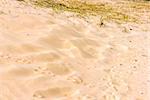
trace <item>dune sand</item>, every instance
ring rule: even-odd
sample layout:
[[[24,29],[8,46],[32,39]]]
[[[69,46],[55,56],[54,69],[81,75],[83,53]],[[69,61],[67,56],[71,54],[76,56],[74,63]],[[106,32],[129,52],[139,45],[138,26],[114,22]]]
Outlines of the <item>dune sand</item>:
[[[82,19],[75,17],[67,17],[61,14],[56,14],[51,11],[44,9],[36,9],[20,3],[14,0],[0,0],[0,100],[149,100],[148,93],[148,86],[150,81],[148,78],[149,69],[148,68],[148,38],[150,31],[149,23],[139,25],[135,24],[126,24],[122,25],[113,23],[106,23],[106,25],[100,28],[93,24],[88,23]]]

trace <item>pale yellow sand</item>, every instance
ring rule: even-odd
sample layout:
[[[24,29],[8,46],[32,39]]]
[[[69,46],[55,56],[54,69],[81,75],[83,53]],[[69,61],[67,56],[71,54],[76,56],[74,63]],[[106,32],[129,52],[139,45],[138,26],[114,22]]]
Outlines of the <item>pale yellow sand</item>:
[[[148,93],[148,86],[150,81],[148,78],[148,37],[150,32],[148,24],[144,24],[140,26],[135,24],[129,25],[120,25],[109,23],[100,28],[96,26],[88,24],[88,23],[81,19],[73,17],[68,18],[63,15],[49,14],[47,10],[40,9],[38,10],[19,4],[14,0],[1,0],[0,3],[0,74],[0,100],[149,100]]]

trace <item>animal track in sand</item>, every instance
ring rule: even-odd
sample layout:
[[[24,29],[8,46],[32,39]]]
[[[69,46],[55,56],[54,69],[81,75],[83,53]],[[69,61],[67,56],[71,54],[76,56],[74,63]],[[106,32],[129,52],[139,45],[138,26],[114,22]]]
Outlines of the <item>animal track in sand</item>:
[[[30,64],[34,61],[33,60],[26,57],[19,56],[15,56],[10,54],[6,54],[4,53],[0,55],[0,59],[5,63],[11,63],[24,64]]]
[[[51,76],[53,77],[54,76],[65,76],[69,75],[75,71],[74,66],[70,65],[72,64],[65,63],[65,60],[62,64],[62,62],[53,62],[45,63],[45,65],[40,66],[40,64],[38,68],[37,66],[34,70],[35,73],[40,74]]]
[[[35,70],[33,70],[35,74],[39,74],[45,76],[52,77],[50,78],[55,77],[55,74],[48,70],[47,69],[45,66],[41,67],[40,66],[36,68],[33,69]]]
[[[77,73],[70,75],[67,77],[67,81],[68,80],[76,84],[82,84],[83,83],[83,79],[82,79],[81,75],[80,75]]]

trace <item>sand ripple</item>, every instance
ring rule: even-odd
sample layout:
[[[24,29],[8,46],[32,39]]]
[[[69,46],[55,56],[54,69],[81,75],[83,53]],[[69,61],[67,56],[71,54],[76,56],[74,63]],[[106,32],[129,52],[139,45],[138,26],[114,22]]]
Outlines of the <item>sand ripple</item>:
[[[8,13],[6,7],[4,7],[5,14],[0,14],[0,100],[147,100],[142,98],[147,96],[146,85],[146,55],[147,57],[146,48],[146,32],[141,31],[138,33],[137,31],[123,32],[122,29],[115,24],[111,24],[115,26],[107,25],[101,28],[97,28],[97,26],[91,25],[81,19],[75,18],[71,21],[71,19],[67,18],[62,15],[49,15],[45,12],[43,15],[43,10],[40,11],[31,9],[30,13],[26,11],[30,11],[27,7],[24,7],[23,11],[21,11],[13,5],[11,5],[10,13]],[[2,0],[2,4],[0,0],[0,6],[4,3],[4,1],[11,2],[8,0]],[[13,15],[14,9],[16,9],[16,16]],[[13,2],[17,3],[15,0]],[[36,11],[36,13],[32,12]]]

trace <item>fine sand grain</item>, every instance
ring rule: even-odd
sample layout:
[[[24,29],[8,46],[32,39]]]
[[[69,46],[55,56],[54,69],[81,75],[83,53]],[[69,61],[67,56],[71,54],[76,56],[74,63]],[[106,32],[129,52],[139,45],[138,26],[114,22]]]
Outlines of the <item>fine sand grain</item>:
[[[150,75],[149,77],[150,71],[148,68],[148,55],[150,27],[150,23],[134,24],[136,23],[122,24],[118,24],[111,22],[106,22],[104,26],[100,27],[75,16],[69,17],[64,14],[58,14],[49,9],[35,8],[14,0],[0,0],[0,100],[150,100],[149,93]],[[111,3],[111,0],[107,1]]]

